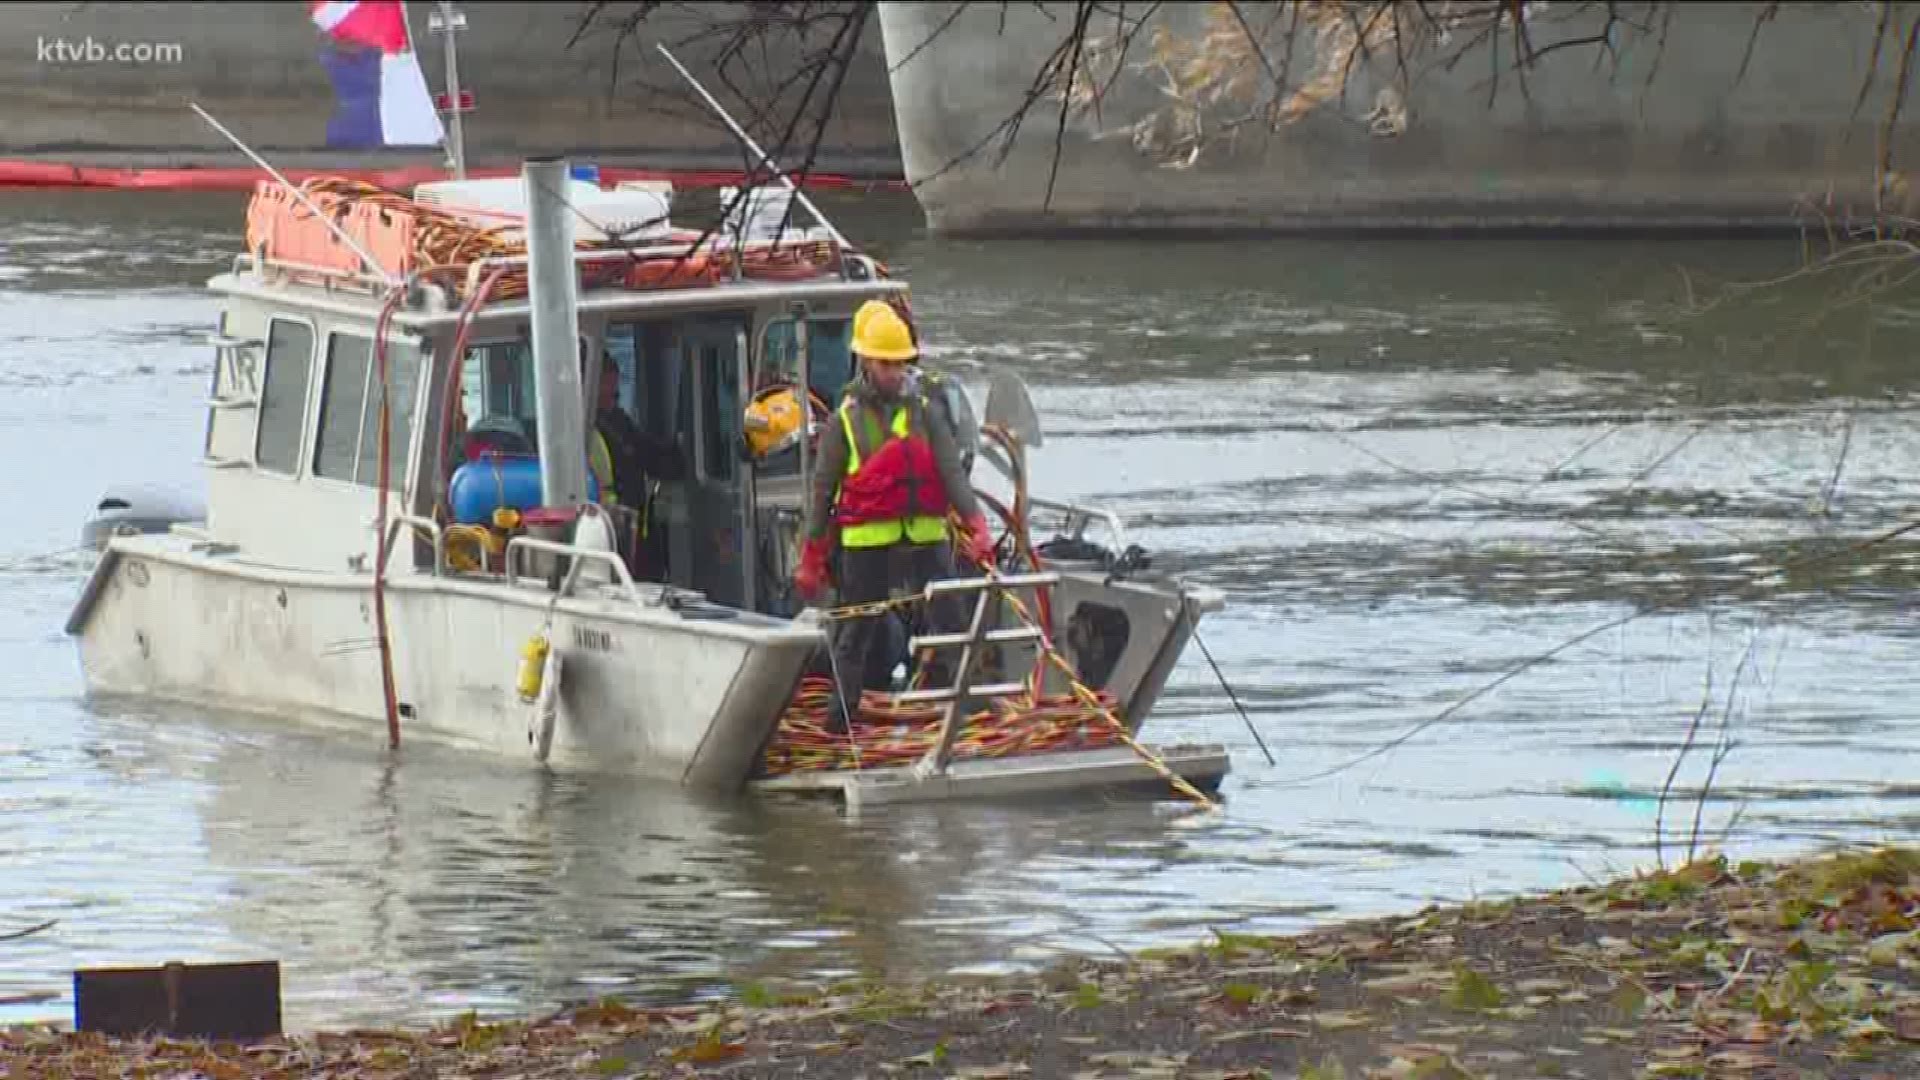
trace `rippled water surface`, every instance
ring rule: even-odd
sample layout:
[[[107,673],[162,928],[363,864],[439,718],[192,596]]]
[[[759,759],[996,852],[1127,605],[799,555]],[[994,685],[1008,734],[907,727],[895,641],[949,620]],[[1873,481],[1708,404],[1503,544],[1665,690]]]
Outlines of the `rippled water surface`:
[[[1035,963],[1054,953],[1195,940],[1212,927],[1269,930],[1447,900],[1570,884],[1651,861],[1657,795],[1691,719],[1704,718],[1667,824],[1684,846],[1713,744],[1727,742],[1698,831],[1759,855],[1913,834],[1920,821],[1913,592],[1920,549],[1903,537],[1847,554],[1845,545],[1901,524],[1917,505],[1916,310],[1891,297],[1873,307],[1824,312],[1831,295],[1803,282],[1689,315],[1724,282],[1776,276],[1801,257],[1795,240],[1460,240],[964,243],[925,239],[911,204],[839,205],[840,222],[909,277],[934,359],[964,373],[1005,364],[1031,382],[1048,430],[1033,463],[1037,488],[1115,508],[1159,561],[1229,594],[1203,638],[1279,761],[1266,764],[1200,653],[1187,655],[1149,733],[1234,747],[1225,814],[1196,819],[1174,801],[906,808],[849,821],[827,806],[704,801],[647,784],[546,777],[515,763],[304,730],[273,720],[85,700],[64,620],[88,565],[66,549],[105,484],[134,479],[195,486],[214,306],[196,290],[240,243],[239,196],[7,194],[0,198],[0,452],[10,474],[0,554],[0,933],[56,918],[55,928],[3,946],[0,994],[0,1020],[67,1016],[73,967],[183,959],[279,958],[293,1027],[519,1011],[609,993],[653,1000],[724,991],[736,979],[876,974],[903,977]]]

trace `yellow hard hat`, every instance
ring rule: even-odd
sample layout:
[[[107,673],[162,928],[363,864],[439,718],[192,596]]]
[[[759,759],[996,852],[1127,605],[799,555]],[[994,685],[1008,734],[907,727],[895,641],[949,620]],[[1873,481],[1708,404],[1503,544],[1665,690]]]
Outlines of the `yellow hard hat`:
[[[743,432],[748,448],[756,459],[762,459],[790,448],[797,444],[805,425],[797,393],[790,384],[765,388],[754,396],[745,410]],[[818,416],[827,413],[825,405],[815,395],[809,394],[814,413]]]
[[[856,311],[853,321],[852,351],[862,357],[885,362],[907,362],[917,357],[918,352],[906,323],[891,306],[880,300],[869,300]]]
[[[856,340],[862,335],[867,324],[876,310],[890,306],[878,301],[869,301],[864,303],[856,311],[853,317],[851,327],[853,334]]]

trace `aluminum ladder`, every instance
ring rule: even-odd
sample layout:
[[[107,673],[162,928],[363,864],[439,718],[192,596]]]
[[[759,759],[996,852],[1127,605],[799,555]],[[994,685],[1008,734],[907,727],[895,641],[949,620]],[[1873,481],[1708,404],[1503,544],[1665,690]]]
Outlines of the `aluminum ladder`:
[[[946,775],[951,760],[953,744],[971,705],[978,700],[1021,694],[1027,689],[1023,680],[975,686],[972,679],[983,650],[988,646],[1029,641],[1036,642],[1036,648],[1044,648],[1043,628],[1031,625],[1010,629],[988,630],[989,614],[998,608],[1005,594],[1016,589],[1034,589],[1059,583],[1058,574],[1049,572],[930,581],[923,594],[929,604],[939,594],[974,593],[976,600],[970,625],[962,632],[914,636],[909,643],[909,655],[917,658],[924,652],[957,647],[961,650],[951,687],[910,690],[894,696],[898,703],[945,702],[939,740],[913,767],[912,776],[921,781]],[[1037,603],[1029,610],[1038,611]]]

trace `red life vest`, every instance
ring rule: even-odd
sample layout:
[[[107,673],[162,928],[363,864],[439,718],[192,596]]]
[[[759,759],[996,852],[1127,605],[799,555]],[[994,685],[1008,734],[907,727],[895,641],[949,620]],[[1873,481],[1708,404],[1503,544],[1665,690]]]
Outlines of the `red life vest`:
[[[836,501],[835,519],[842,527],[842,547],[850,548],[876,547],[907,540],[916,543],[933,543],[947,538],[946,520],[950,505],[930,443],[924,435],[911,430],[909,406],[903,403],[894,412],[890,434],[882,431],[871,411],[849,398],[838,411],[848,443],[847,475],[843,478]],[[852,417],[858,411],[863,429],[870,452],[863,455]]]

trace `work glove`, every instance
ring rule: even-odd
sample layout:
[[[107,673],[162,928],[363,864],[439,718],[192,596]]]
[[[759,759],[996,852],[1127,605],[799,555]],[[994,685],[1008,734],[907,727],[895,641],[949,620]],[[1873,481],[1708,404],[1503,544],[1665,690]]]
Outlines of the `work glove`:
[[[964,530],[960,544],[962,556],[972,565],[990,565],[993,558],[995,546],[984,514],[977,513],[964,521]]]
[[[828,565],[830,541],[826,536],[807,540],[803,548],[800,562],[793,575],[793,584],[797,593],[805,600],[815,600],[825,592],[829,575]]]

